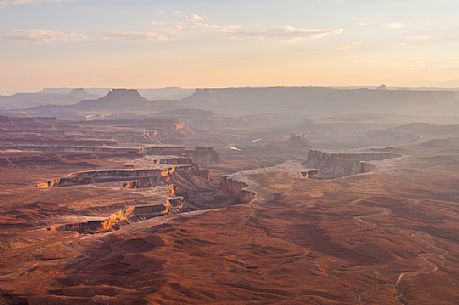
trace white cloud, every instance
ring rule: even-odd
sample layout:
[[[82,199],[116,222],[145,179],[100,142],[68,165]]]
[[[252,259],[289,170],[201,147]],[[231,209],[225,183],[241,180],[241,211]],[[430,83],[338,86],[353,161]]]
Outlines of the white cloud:
[[[193,32],[204,31],[215,31],[221,28],[217,25],[211,24],[199,21],[201,17],[197,18],[186,17],[184,22],[170,22],[170,23],[159,21],[152,22],[155,32],[162,33],[169,35],[172,34],[179,35],[188,32],[195,31]]]
[[[239,25],[225,25],[221,27],[221,32],[226,33],[234,33],[241,29],[243,27]]]
[[[303,28],[297,28],[290,25],[284,25],[286,26],[269,28],[264,30],[252,31],[248,31],[240,29],[236,31],[231,32],[233,38],[251,38],[259,40],[274,39],[293,41],[293,42],[307,39],[311,39],[320,38],[325,36],[332,35],[340,34],[344,31],[341,29],[325,29]]]
[[[384,26],[388,29],[393,30],[405,28],[407,26],[403,23],[399,22],[390,22],[392,23],[388,23]]]
[[[58,42],[74,42],[88,39],[88,36],[83,34],[77,33],[67,33],[58,31],[54,31],[41,29],[16,29],[16,30],[0,32],[0,39],[16,40],[21,41],[27,41],[43,43]]]
[[[186,26],[183,28],[190,30],[218,30],[220,27],[217,25],[210,24],[206,23],[196,22],[198,23],[193,23]]]
[[[369,25],[365,22],[360,22],[359,25],[361,27],[366,27]]]
[[[429,40],[433,37],[430,35],[416,35],[418,36],[414,36],[408,37],[409,40],[414,41],[422,41]]]
[[[203,18],[198,15],[186,16],[184,21],[171,22],[156,21],[152,23],[154,32],[169,37],[174,37],[178,39],[178,36],[203,34],[212,35],[217,37],[243,40],[262,40],[273,39],[284,40],[292,42],[308,39],[320,38],[329,35],[341,34],[344,30],[340,29],[326,29],[304,28],[298,28],[288,25],[263,29],[246,29],[239,25],[226,24],[220,25],[203,22]]]
[[[192,21],[194,22],[198,21],[202,21],[205,19],[199,15],[195,14],[192,15],[188,16],[186,16],[186,20],[188,21]]]
[[[136,40],[140,40],[159,41],[166,41],[170,40],[168,37],[162,34],[154,32],[115,32],[108,35],[108,36],[112,38],[124,38]]]

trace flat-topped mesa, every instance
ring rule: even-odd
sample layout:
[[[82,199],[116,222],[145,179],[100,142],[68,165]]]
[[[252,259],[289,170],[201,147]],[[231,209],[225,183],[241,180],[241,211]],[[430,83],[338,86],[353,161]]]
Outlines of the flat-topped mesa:
[[[84,88],[73,88],[68,94],[68,95],[73,96],[80,99],[81,100],[92,98],[96,97],[96,95],[91,94],[87,92]]]
[[[338,159],[353,160],[366,161],[381,160],[401,157],[401,155],[393,153],[381,152],[368,152],[346,153],[329,153],[323,152],[316,150],[309,150],[308,155],[308,160],[323,159]]]
[[[180,213],[185,206],[185,200],[183,197],[175,195],[175,186],[167,186],[164,195],[164,199],[163,203],[159,203],[134,206],[119,210],[107,217],[102,219],[88,221],[79,223],[48,227],[48,231],[75,231],[81,234],[88,234],[101,233],[119,230],[122,226],[131,224],[132,223],[147,220],[156,217]]]
[[[73,109],[86,114],[88,120],[100,119],[104,119],[107,112],[112,113],[122,112],[133,109],[139,110],[144,109],[151,109],[154,105],[145,98],[141,96],[137,90],[131,89],[111,89],[107,95],[98,99],[82,100],[80,103],[70,106]]]
[[[96,183],[132,181],[141,181],[146,184],[147,183],[151,186],[160,185],[162,182],[167,180],[169,176],[175,169],[174,167],[167,167],[163,168],[143,169],[122,169],[98,170],[79,172],[70,174],[68,177],[59,178],[39,183],[35,186],[38,188],[45,188],[62,187],[84,185]]]
[[[403,115],[430,116],[434,115],[451,116],[459,114],[455,93],[446,91],[412,90],[407,89],[389,90],[358,88],[294,87],[268,87],[264,88],[247,88],[199,89],[192,95],[182,100],[190,107],[222,112],[253,113],[262,111],[271,113],[288,110],[292,113],[314,113],[320,115],[365,113],[382,114],[389,113],[392,109],[397,109],[397,113]]]
[[[170,184],[177,178],[179,181],[188,180],[192,182],[191,180],[207,181],[209,179],[208,170],[202,169],[193,164],[181,164],[177,165],[158,166],[154,168],[140,169],[133,169],[129,168],[117,169],[95,170],[73,173],[66,177],[40,182],[36,184],[36,188],[44,189],[58,187],[66,187],[99,183],[118,182],[124,182],[123,186],[126,188],[136,188],[151,187]]]
[[[85,89],[83,88],[76,88],[72,89],[69,93],[70,94],[75,94],[86,93]]]
[[[90,154],[94,154],[106,156],[140,156],[142,153],[141,149],[137,147],[130,147],[108,146],[83,146],[43,145],[15,145],[7,147],[10,149],[15,149],[27,152],[59,153],[67,153]]]
[[[125,101],[134,100],[143,100],[148,101],[143,97],[142,97],[138,91],[134,89],[113,89],[109,91],[105,97],[100,99],[101,100],[127,100]]]
[[[397,158],[402,157],[399,154],[382,152],[368,152],[346,153],[327,153],[315,150],[309,150],[307,161],[303,164],[310,168],[319,170],[320,171],[310,178],[323,178],[327,179],[352,175],[369,172],[375,169],[375,166],[368,162],[373,161]]]
[[[185,154],[185,147],[173,145],[160,145],[137,147],[128,147],[114,146],[116,143],[106,141],[102,144],[110,144],[113,146],[92,146],[70,145],[12,145],[5,148],[25,151],[35,151],[49,153],[93,153],[105,155],[178,155],[180,156]]]
[[[131,147],[116,146],[118,143],[112,140],[102,140],[89,142],[88,145],[69,145],[66,143],[60,144],[45,145],[37,144],[33,145],[27,144],[3,145],[2,149],[11,149],[29,152],[58,153],[98,154],[105,156],[141,156],[143,155],[162,156],[157,158],[157,164],[190,164],[193,162],[201,162],[210,163],[219,161],[219,155],[213,147],[197,147],[188,149],[183,146],[168,144],[160,144]],[[103,144],[105,146],[99,146]]]

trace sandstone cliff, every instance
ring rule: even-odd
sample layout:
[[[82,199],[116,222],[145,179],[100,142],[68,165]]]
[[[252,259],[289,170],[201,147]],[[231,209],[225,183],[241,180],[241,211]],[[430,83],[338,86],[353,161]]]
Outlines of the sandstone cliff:
[[[222,178],[220,185],[220,189],[228,193],[233,196],[235,196],[240,203],[248,203],[252,201],[255,197],[255,193],[251,191],[247,190],[248,185],[246,182],[240,181],[237,177],[231,176],[226,176]]]
[[[367,172],[373,170],[374,168],[368,161],[389,159],[401,157],[401,155],[393,153],[379,152],[346,153],[326,153],[315,150],[310,150],[305,165],[311,168],[319,169],[319,178],[332,178],[352,175]]]

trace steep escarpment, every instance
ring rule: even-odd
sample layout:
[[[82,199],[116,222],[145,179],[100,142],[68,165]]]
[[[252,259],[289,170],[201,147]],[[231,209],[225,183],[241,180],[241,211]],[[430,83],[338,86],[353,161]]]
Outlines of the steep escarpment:
[[[148,205],[132,207],[118,211],[106,218],[98,220],[91,220],[84,222],[71,224],[67,224],[60,226],[55,226],[47,228],[50,231],[75,231],[81,234],[89,234],[100,233],[119,230],[123,225],[127,225],[134,222],[142,220],[151,219],[151,218],[165,215],[169,213],[169,205],[165,204]]]
[[[340,114],[363,113],[390,113],[424,115],[446,115],[459,114],[456,98],[454,92],[440,91],[419,91],[403,89],[396,90],[354,89],[328,88],[321,87],[269,87],[265,88],[234,88],[212,89],[199,89],[190,97],[183,100],[191,107],[214,110],[221,110],[248,113],[249,112],[260,112],[260,108],[265,112],[284,111],[288,108],[291,113]]]
[[[190,180],[195,177],[200,180],[208,180],[208,171],[204,169],[200,169],[195,165],[185,164],[183,165],[175,165],[161,166],[159,165],[155,167],[142,169],[112,169],[94,170],[72,173],[66,177],[58,178],[37,183],[35,187],[42,189],[58,187],[67,187],[99,183],[116,182],[122,182],[133,181],[138,182],[142,185],[150,187],[161,185],[176,179],[182,178],[186,176]]]
[[[398,154],[385,152],[373,152],[351,153],[327,153],[315,150],[309,150],[308,157],[304,165],[319,170],[318,178],[332,178],[346,176],[363,173],[373,170],[376,167],[368,162],[372,161],[396,158],[402,157]]]
[[[236,174],[231,176],[226,176],[222,177],[220,185],[220,189],[225,192],[235,197],[235,199],[241,203],[248,203],[252,201],[255,197],[255,193],[247,189],[249,185],[248,183],[243,181]]]
[[[107,217],[96,219],[93,218],[87,221],[62,225],[56,225],[48,228],[49,231],[75,231],[81,234],[90,234],[107,232],[119,230],[123,226],[136,222],[147,220],[156,217],[180,213],[182,209],[186,206],[185,198],[181,196],[177,196],[175,192],[175,185],[170,185],[160,188],[163,195],[162,202],[147,204],[130,206],[126,208],[117,211]]]
[[[64,166],[92,166],[92,164],[88,162],[82,161],[81,159],[73,160],[67,156],[63,156],[59,154],[26,153],[8,152],[0,152],[0,169],[5,168],[27,168],[45,166],[57,166],[55,165]]]

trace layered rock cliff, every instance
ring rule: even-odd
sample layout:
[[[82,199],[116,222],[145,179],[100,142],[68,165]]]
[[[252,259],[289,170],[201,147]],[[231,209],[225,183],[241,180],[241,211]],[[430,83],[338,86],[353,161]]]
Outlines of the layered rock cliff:
[[[315,150],[310,150],[305,165],[311,168],[319,169],[319,178],[332,178],[352,175],[367,172],[373,170],[374,166],[369,163],[369,161],[389,159],[401,157],[401,155],[393,153],[379,152],[346,153],[327,153]]]
[[[228,193],[233,196],[237,198],[240,203],[248,203],[252,201],[255,197],[255,193],[247,189],[248,183],[242,181],[234,176],[223,176],[220,185],[221,190]]]

